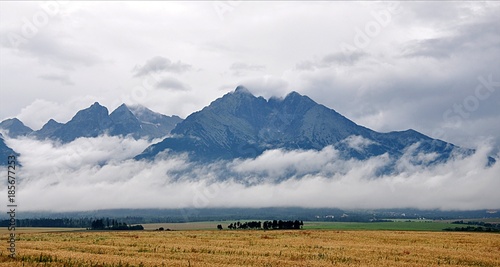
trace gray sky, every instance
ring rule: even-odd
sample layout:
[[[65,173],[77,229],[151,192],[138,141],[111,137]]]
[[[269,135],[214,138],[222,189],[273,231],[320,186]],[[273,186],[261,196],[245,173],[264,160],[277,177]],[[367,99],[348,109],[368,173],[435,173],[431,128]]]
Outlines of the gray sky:
[[[455,158],[444,164],[424,168],[413,165],[411,149],[397,162],[398,174],[378,178],[375,171],[389,163],[386,154],[365,161],[343,160],[331,146],[319,151],[291,151],[271,150],[254,159],[228,161],[199,165],[182,156],[159,158],[152,162],[130,160],[151,144],[145,140],[104,136],[78,139],[68,144],[24,138],[16,139],[6,138],[6,143],[22,155],[23,166],[18,193],[22,210],[88,210],[112,208],[143,208],[304,206],[308,207],[462,209],[499,208],[500,164],[485,168],[488,154],[498,153],[500,142],[500,3],[440,2],[391,3],[385,2],[181,2],[108,2],[104,3],[2,2],[0,9],[0,120],[16,116],[35,130],[52,118],[65,123],[78,111],[97,101],[113,110],[122,103],[141,104],[161,113],[186,117],[242,83],[254,94],[266,97],[283,96],[292,91],[297,91],[337,111],[360,124],[379,131],[414,129],[428,135],[466,147],[477,148],[477,153],[467,158]],[[353,137],[345,140],[361,150],[364,141]],[[217,177],[230,177],[221,182]],[[184,173],[180,180],[175,173]]]
[[[265,96],[282,96],[291,91],[297,91],[339,112],[358,123],[378,131],[402,130],[412,128],[428,135],[463,146],[475,147],[479,141],[489,140],[497,149],[500,145],[500,4],[491,2],[408,2],[256,2],[220,1],[216,2],[106,2],[2,2],[0,6],[0,120],[15,116],[36,130],[51,118],[65,123],[79,110],[97,101],[112,110],[122,103],[132,104],[139,103],[161,113],[185,117],[207,105],[216,98],[242,84],[255,94]]]

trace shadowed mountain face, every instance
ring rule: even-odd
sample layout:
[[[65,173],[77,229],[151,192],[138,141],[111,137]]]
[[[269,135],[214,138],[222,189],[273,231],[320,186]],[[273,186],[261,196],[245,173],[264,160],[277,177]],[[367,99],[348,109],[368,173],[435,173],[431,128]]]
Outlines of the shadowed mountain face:
[[[8,156],[13,155],[18,156],[19,154],[17,153],[5,144],[3,135],[1,133],[0,136],[0,156],[2,160],[0,162],[0,166],[6,166],[8,163]]]
[[[16,118],[11,118],[13,119],[7,119],[1,122],[0,123],[0,129],[6,131],[10,137],[15,138],[19,137],[20,136],[24,136],[28,135],[34,131],[30,128],[24,125],[20,120]]]
[[[341,158],[364,160],[375,156],[386,155],[394,163],[381,172],[386,173],[395,170],[396,162],[404,157],[412,164],[425,166],[446,161],[455,155],[469,156],[474,150],[460,148],[440,140],[434,139],[412,130],[384,133],[380,133],[356,124],[335,111],[317,103],[308,97],[292,91],[284,98],[271,98],[267,100],[253,95],[245,88],[240,86],[234,91],[214,101],[208,106],[190,115],[184,120],[176,116],[166,116],[152,111],[142,106],[128,106],[123,104],[110,114],[107,108],[96,102],[88,108],[78,111],[74,117],[66,123],[60,123],[51,119],[39,131],[33,131],[17,119],[9,119],[0,123],[0,129],[11,138],[23,136],[33,136],[39,139],[47,139],[58,140],[64,143],[70,142],[80,137],[95,137],[105,134],[113,136],[130,136],[137,139],[142,138],[154,139],[170,136],[153,145],[134,158],[152,160],[159,154],[167,150],[171,154],[188,153],[192,160],[204,162],[242,158],[255,158],[267,150],[275,149],[292,150],[320,150],[328,146],[335,148]],[[16,153],[6,146],[1,138],[0,147],[2,154]],[[495,163],[494,159],[490,158],[490,164]]]
[[[129,107],[124,104],[120,106],[110,114],[108,114],[108,109],[96,102],[86,109],[78,111],[74,117],[66,123],[60,123],[51,118],[40,130],[34,131],[23,124],[20,120],[16,118],[4,120],[0,124],[0,131],[12,138],[17,138],[25,136],[32,137],[42,140],[46,139],[57,140],[66,143],[81,137],[96,137],[105,134],[113,136],[130,136],[136,139],[145,138],[150,139],[161,138],[170,134],[170,132],[182,119],[177,116],[168,116],[154,112],[142,106],[135,106]],[[0,140],[0,155],[4,158],[11,154],[19,155],[6,145],[2,136]],[[0,165],[5,165],[3,161]]]
[[[166,136],[182,119],[176,116],[166,116],[152,111],[142,106],[129,107],[123,104],[116,109],[110,114],[108,114],[108,109],[96,102],[88,108],[81,110],[67,123],[59,123],[52,119],[47,122],[41,129],[31,134],[40,139],[51,139],[63,141],[63,143],[70,142],[80,137],[96,137],[103,134],[108,134],[114,136],[131,136],[136,139],[143,138],[147,138],[152,139]]]
[[[112,127],[113,123],[108,114],[108,109],[96,102],[93,105],[86,109],[78,111],[74,117],[71,120],[54,131],[50,138],[57,139],[63,142],[63,143],[72,141],[79,137],[96,137],[108,131]]]
[[[29,135],[34,131],[32,129],[24,125],[21,121],[16,118],[8,119],[0,122],[0,131],[12,138],[16,138]],[[0,166],[7,166],[8,162],[8,156],[12,155],[19,156],[19,154],[11,148],[5,143],[4,136],[0,132],[0,156],[1,158],[0,162]]]
[[[34,132],[33,135],[39,139],[44,139],[52,137],[50,136],[55,136],[55,132],[64,126],[64,124],[58,122],[53,119],[51,119],[39,130]]]
[[[151,138],[158,138],[163,137],[171,132],[174,127],[183,120],[179,117],[174,115],[172,116],[168,116],[158,113],[154,112],[143,106],[132,106],[128,108],[132,114],[136,117],[140,125],[141,130],[138,136],[147,136]]]
[[[253,95],[243,87],[238,87],[235,91],[225,95],[201,110],[190,115],[172,130],[173,136],[149,147],[135,159],[152,159],[161,152],[167,150],[173,152],[187,152],[192,159],[204,161],[254,157],[269,149],[304,150],[319,150],[327,146],[332,146],[339,150],[343,158],[365,159],[387,153],[392,159],[397,160],[405,153],[414,155],[431,154],[420,161],[413,163],[426,165],[444,161],[452,157],[452,151],[459,151],[459,153],[470,154],[473,150],[461,149],[449,143],[434,139],[412,130],[398,132],[380,133],[358,125],[335,111],[317,103],[308,97],[292,92],[283,99],[272,98],[268,100]]]

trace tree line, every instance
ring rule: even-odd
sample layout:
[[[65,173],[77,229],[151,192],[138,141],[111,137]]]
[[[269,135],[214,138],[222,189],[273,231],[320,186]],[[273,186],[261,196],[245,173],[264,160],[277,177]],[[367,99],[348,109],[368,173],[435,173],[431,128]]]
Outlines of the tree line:
[[[293,221],[291,220],[287,221],[279,220],[274,220],[272,221],[268,221],[260,222],[262,221],[236,222],[232,223],[227,226],[227,228],[232,230],[239,229],[256,229],[270,230],[301,229],[303,226],[303,221],[299,221],[297,220]],[[218,225],[217,227],[220,231],[223,229],[222,225]]]
[[[56,219],[50,218],[34,218],[30,219],[20,219],[16,220],[16,225],[19,227],[47,227],[68,228],[86,228],[91,225],[92,219],[90,218],[60,218]],[[0,225],[2,227],[6,227],[10,224],[9,220],[1,220]]]
[[[105,218],[100,219],[88,218],[60,218],[56,219],[48,218],[34,218],[30,219],[22,219],[16,220],[16,227],[43,227],[66,228],[84,228],[92,230],[143,230],[143,225],[136,225],[132,226],[124,222],[115,219]],[[2,220],[0,223],[0,227],[6,227],[10,224],[10,220]]]
[[[471,232],[500,232],[500,224],[489,223],[478,221],[471,221],[465,222],[462,220],[458,221],[455,221],[451,223],[453,224],[457,224],[468,225],[465,227],[453,227],[455,228],[450,227],[442,230],[448,231],[452,231]]]
[[[468,232],[500,232],[500,229],[496,228],[492,228],[477,226],[479,227],[471,226],[466,226],[468,227],[464,227],[446,228],[442,230],[447,231],[451,231]]]
[[[465,222],[462,220],[458,221],[455,221],[451,223],[454,224],[465,224],[469,225],[482,226],[488,228],[495,228],[500,229],[500,224],[494,223],[489,223],[481,221],[469,221]]]
[[[105,219],[97,219],[92,221],[91,224],[90,230],[144,230],[144,227],[141,225],[127,225],[126,223],[117,221],[118,220],[112,219],[107,218]]]

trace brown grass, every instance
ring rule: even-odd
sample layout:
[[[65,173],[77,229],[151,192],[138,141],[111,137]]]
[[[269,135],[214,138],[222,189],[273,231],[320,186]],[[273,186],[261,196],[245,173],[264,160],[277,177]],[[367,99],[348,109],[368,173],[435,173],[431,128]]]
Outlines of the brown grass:
[[[307,230],[285,231],[212,231],[182,231],[160,232],[145,231],[137,232],[83,232],[21,233],[17,243],[18,257],[14,262],[7,258],[7,249],[1,249],[0,266],[128,266],[233,266],[405,266],[500,266],[500,235],[482,233],[436,232],[368,231],[339,231]],[[3,237],[2,244],[8,244]]]

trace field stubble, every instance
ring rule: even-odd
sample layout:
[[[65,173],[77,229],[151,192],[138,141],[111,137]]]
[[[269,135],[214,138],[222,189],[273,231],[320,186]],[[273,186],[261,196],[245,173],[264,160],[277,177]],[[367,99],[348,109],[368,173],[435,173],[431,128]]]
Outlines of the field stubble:
[[[198,231],[168,231],[160,232],[148,231],[126,232],[76,232],[44,233],[22,233],[17,243],[18,256],[16,260],[11,260],[6,252],[2,252],[0,258],[0,266],[174,266],[333,266],[500,266],[500,235],[483,233],[435,232],[375,231],[292,230],[288,231],[229,231],[202,230]]]

